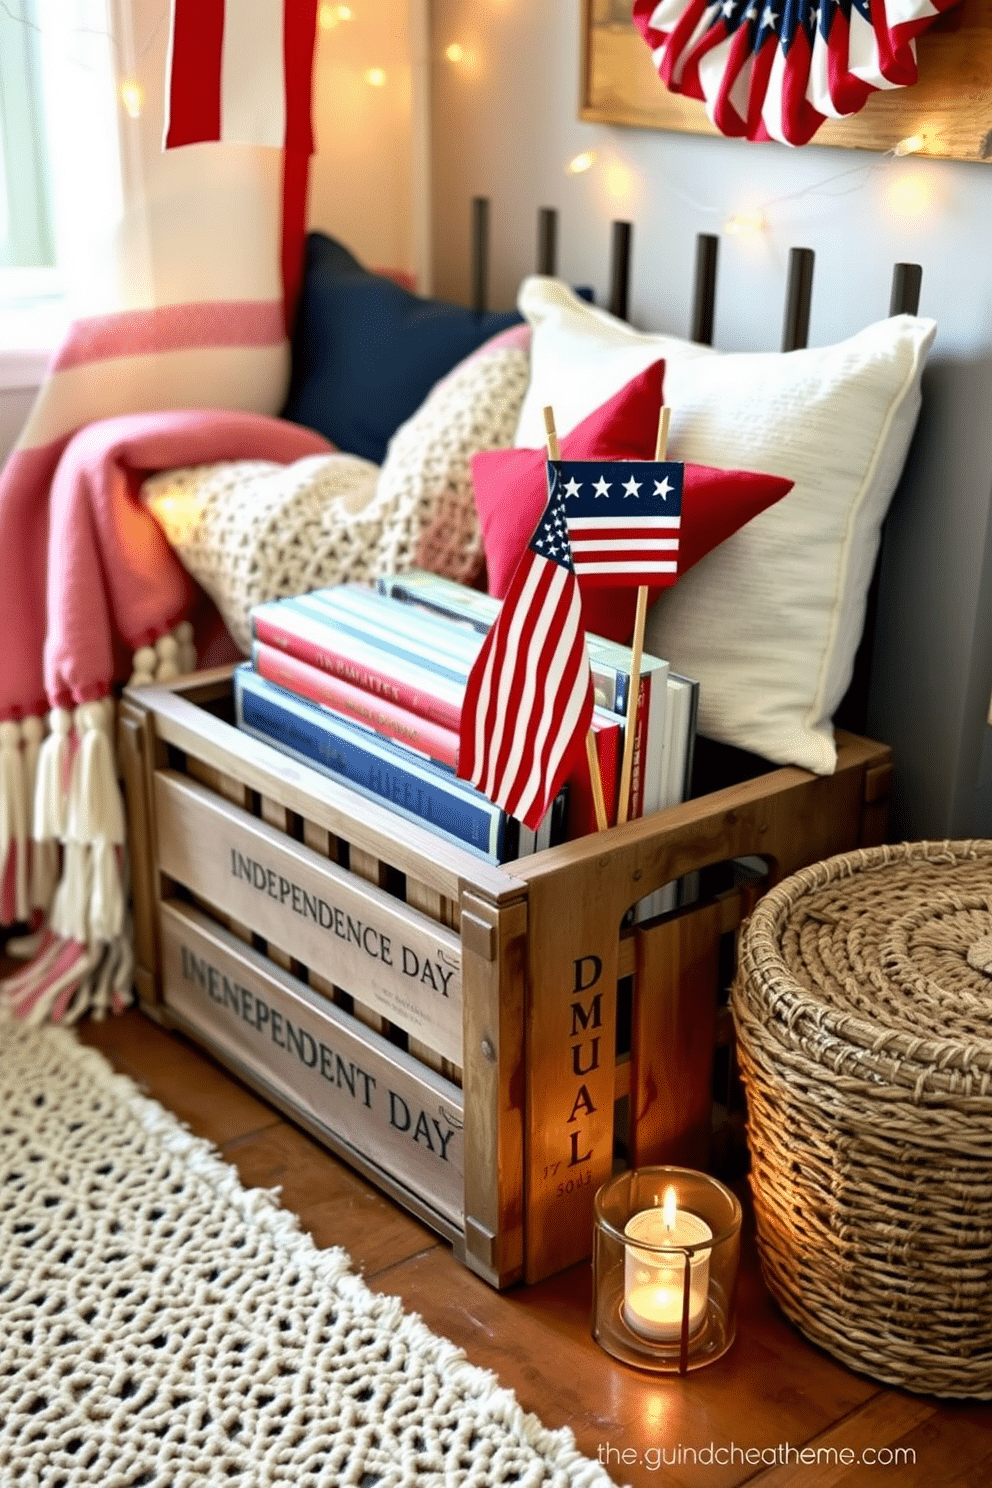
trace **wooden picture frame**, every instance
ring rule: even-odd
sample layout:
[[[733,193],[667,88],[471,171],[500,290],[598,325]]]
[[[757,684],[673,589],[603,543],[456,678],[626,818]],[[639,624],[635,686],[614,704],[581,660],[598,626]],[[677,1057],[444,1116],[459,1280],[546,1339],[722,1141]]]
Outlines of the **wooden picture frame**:
[[[811,143],[881,152],[892,151],[901,140],[916,136],[922,143],[916,153],[933,157],[981,162],[992,160],[992,0],[964,0],[918,40],[919,81],[914,87],[875,93],[862,111],[842,120],[824,122]],[[588,121],[720,136],[707,118],[702,102],[669,92],[658,78],[649,50],[630,19],[630,0],[583,0],[583,39],[580,117]]]

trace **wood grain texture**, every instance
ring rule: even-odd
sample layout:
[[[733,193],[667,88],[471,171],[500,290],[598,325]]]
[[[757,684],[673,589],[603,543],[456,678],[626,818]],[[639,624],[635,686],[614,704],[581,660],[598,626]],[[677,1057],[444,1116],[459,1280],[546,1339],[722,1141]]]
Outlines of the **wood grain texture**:
[[[160,862],[177,881],[265,937],[270,957],[288,971],[294,957],[362,1002],[380,1030],[385,1017],[422,1039],[456,1064],[460,1059],[462,1035],[460,945],[454,933],[383,891],[386,865],[353,847],[347,872],[289,835],[286,808],[263,796],[261,822],[174,772],[158,772],[155,792]]]
[[[119,762],[127,811],[131,878],[133,887],[135,979],[137,993],[142,1002],[153,1006],[161,1001],[159,970],[160,964],[157,917],[157,856],[154,832],[154,812],[150,799],[151,773],[146,764],[148,753],[154,749],[154,737],[151,718],[145,711],[133,708],[125,697],[119,708],[117,737]]]
[[[463,910],[463,925],[480,925],[482,933],[466,935],[463,949],[465,986],[464,1011],[465,1206],[465,1262],[495,1286],[507,1286],[522,1275],[524,1256],[524,1167],[525,1157],[524,1038],[527,908],[525,901],[499,909],[466,892]]]
[[[230,694],[230,667],[130,693],[131,700],[154,714],[154,733],[158,746],[173,745],[326,829],[373,857],[388,861],[395,869],[412,872],[448,898],[458,899],[462,878],[479,883],[490,897],[513,899],[519,892],[519,884],[507,873],[471,851],[461,849],[412,822],[403,821],[400,835],[395,812],[362,797],[361,812],[355,813],[356,793],[280,753],[277,749],[235,729],[200,705],[218,695]]]
[[[631,1106],[629,1166],[638,1167],[662,1163],[707,1170],[712,1120],[712,1077],[722,909],[718,902],[711,902],[636,933],[637,959],[631,1038]]]
[[[924,33],[918,42],[919,81],[912,87],[876,92],[860,112],[841,120],[824,122],[811,143],[880,152],[891,151],[900,140],[917,134],[923,137],[922,155],[980,162],[992,159],[992,0],[964,0],[960,8],[951,12],[943,23]],[[583,36],[584,56],[579,112],[582,120],[720,136],[706,116],[704,103],[668,91],[657,75],[649,49],[624,13],[630,6],[617,7],[606,0],[584,0]]]

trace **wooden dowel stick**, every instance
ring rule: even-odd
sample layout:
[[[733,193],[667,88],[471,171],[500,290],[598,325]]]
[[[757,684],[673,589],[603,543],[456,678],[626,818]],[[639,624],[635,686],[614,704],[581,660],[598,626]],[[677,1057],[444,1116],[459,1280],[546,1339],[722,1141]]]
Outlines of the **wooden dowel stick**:
[[[627,708],[617,817],[618,825],[627,822],[635,736],[639,699],[641,662],[648,595],[648,587],[638,586],[634,633],[631,648],[630,680],[628,689]]]
[[[662,405],[659,414],[659,420],[656,438],[655,461],[662,461],[666,459],[668,435],[671,413],[670,406]]]
[[[630,685],[628,690],[627,709],[617,820],[619,825],[627,821],[628,816],[630,785],[639,700],[641,663],[649,590],[647,586],[638,586],[634,631],[631,647]],[[660,410],[654,458],[657,462],[665,459],[671,410],[664,404]]]
[[[603,832],[609,825],[606,810],[601,775],[596,748],[594,731],[590,727],[586,736],[586,753],[588,766],[590,774],[598,830]]]
[[[586,739],[586,754],[590,775],[598,831],[604,831],[609,825],[606,810],[594,734],[590,727]],[[561,457],[552,408],[548,406],[543,410],[549,459],[557,462]]]
[[[549,458],[553,461],[561,460],[560,448],[555,425],[552,407],[546,406],[543,411],[546,433],[546,440]]]

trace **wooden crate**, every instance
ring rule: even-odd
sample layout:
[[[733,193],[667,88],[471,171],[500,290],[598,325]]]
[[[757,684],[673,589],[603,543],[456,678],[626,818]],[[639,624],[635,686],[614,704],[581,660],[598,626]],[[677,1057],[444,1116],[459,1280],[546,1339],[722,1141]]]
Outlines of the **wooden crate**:
[[[837,772],[822,778],[794,768],[770,769],[655,815],[499,868],[448,844],[233,728],[229,671],[217,671],[124,695],[119,742],[131,827],[138,995],[147,1014],[190,1034],[276,1105],[451,1241],[459,1257],[494,1286],[537,1281],[590,1254],[593,1196],[621,1154],[631,1164],[667,1161],[706,1165],[711,1121],[721,939],[734,931],[759,889],[735,872],[716,876],[709,866],[755,854],[770,865],[765,884],[832,853],[884,841],[891,766],[888,748],[841,734]],[[703,869],[700,902],[646,926],[621,928],[628,906],[664,883]]]

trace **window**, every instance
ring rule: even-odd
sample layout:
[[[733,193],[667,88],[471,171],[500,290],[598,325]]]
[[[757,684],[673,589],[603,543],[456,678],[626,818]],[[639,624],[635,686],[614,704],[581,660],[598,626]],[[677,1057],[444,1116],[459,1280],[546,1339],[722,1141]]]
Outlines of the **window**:
[[[55,345],[68,316],[68,298],[99,238],[108,239],[122,212],[121,160],[115,49],[108,0],[0,0],[0,314],[3,346]]]

